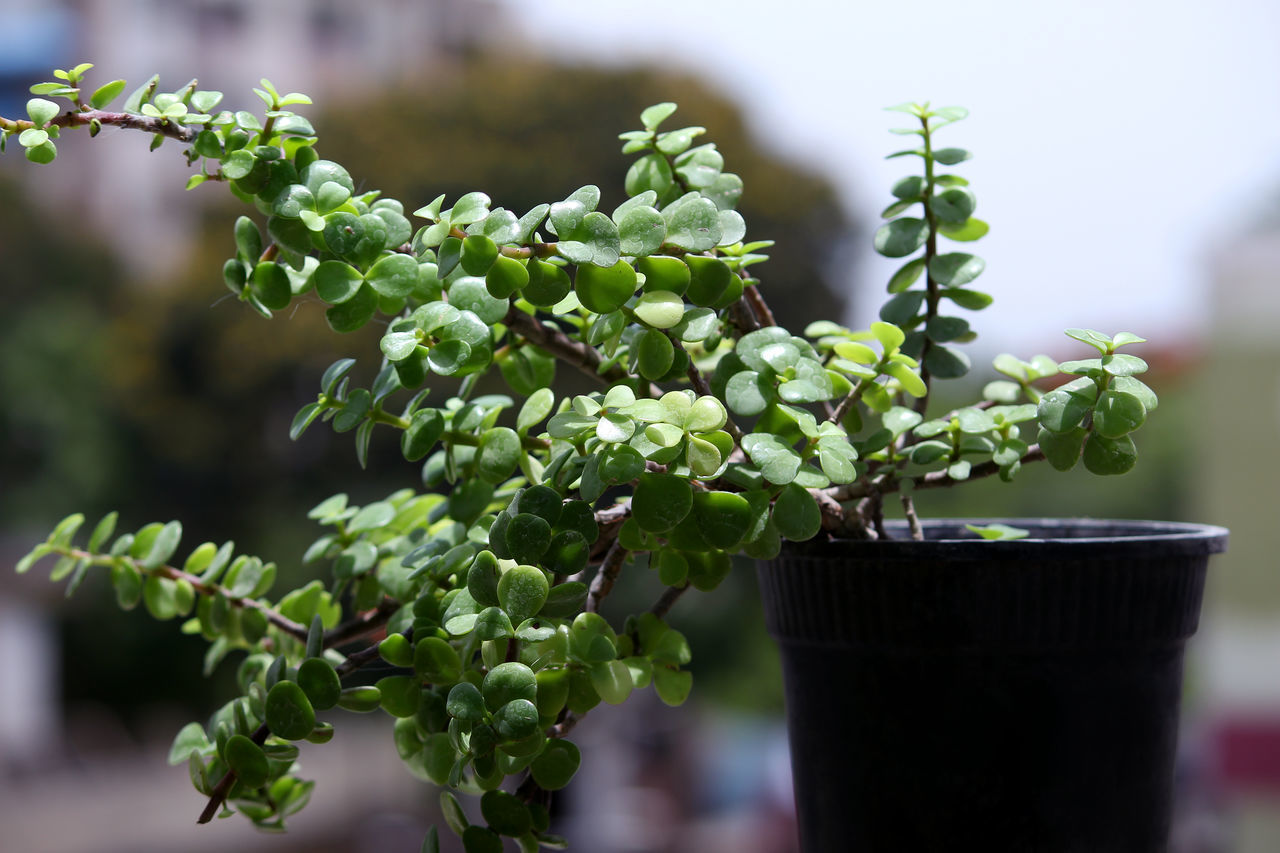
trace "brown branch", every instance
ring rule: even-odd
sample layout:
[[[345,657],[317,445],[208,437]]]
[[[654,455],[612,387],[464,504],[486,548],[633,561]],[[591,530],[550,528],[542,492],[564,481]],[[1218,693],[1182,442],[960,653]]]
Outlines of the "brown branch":
[[[144,568],[138,559],[123,557],[110,557],[79,549],[67,549],[60,552],[72,557],[85,560],[98,565],[109,565],[118,560],[124,559],[137,571],[143,575],[157,575],[171,579],[187,581],[196,592],[208,596],[223,595],[231,606],[256,610],[262,613],[268,622],[288,634],[305,641],[309,630],[304,626],[284,616],[275,609],[250,598],[230,595],[227,589],[219,585],[204,582],[197,576],[168,565],[153,569]]]
[[[924,536],[918,515],[917,515],[911,495],[905,493],[900,495],[900,498],[909,527],[912,539],[918,541],[924,540]]]
[[[385,596],[375,608],[361,613],[325,632],[323,644],[325,648],[332,648],[363,637],[385,624],[401,607],[401,603]]]
[[[104,111],[94,109],[68,110],[46,124],[65,128],[90,125],[95,122],[100,125],[118,127],[162,135],[186,143],[192,142],[204,128],[203,125],[184,125],[170,119],[163,119],[129,113]],[[18,132],[37,127],[35,123],[25,119],[11,120],[0,117],[0,128],[12,132]]]
[[[691,587],[687,583],[683,586],[675,587],[668,587],[650,609],[650,613],[661,618],[665,616],[679,599]]]
[[[967,478],[960,480],[952,478],[944,471],[937,471],[904,480],[912,485],[914,489],[945,488],[961,483],[990,476],[999,473],[1001,466],[993,461],[987,461],[972,468]],[[873,484],[862,481],[827,490],[827,494],[839,501],[869,497],[874,493],[879,494],[897,492],[904,481],[899,479],[892,479]],[[1026,464],[1044,460],[1045,456],[1038,444],[1032,444],[1019,462]]]
[[[776,320],[756,285],[747,283],[744,288],[743,297],[762,326],[777,326]]]
[[[598,612],[600,602],[610,593],[622,568],[623,563],[629,552],[615,539],[591,584],[587,601],[585,607],[586,612]]]
[[[544,349],[560,360],[574,367],[586,375],[605,385],[626,381],[630,376],[624,369],[616,365],[600,371],[605,359],[598,350],[580,341],[574,340],[557,328],[550,326],[512,305],[502,322],[526,340]],[[650,385],[650,396],[661,397],[661,389]]]

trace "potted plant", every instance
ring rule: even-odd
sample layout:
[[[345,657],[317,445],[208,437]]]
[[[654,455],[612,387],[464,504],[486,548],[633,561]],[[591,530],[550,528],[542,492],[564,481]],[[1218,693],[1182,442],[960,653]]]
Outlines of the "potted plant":
[[[935,145],[935,134],[966,111],[903,104],[917,147],[897,153],[920,167],[895,185],[876,250],[907,261],[892,277],[880,319],[861,332],[821,319],[797,335],[776,325],[754,273],[770,242],[750,241],[735,204],[744,187],[698,126],[663,130],[675,104],[645,109],[639,130],[622,133],[628,200],[607,212],[593,184],[526,212],[505,210],[480,191],[413,209],[358,185],[341,165],[321,158],[312,124],[289,109],[310,99],[261,83],[265,115],[219,109],[222,95],[191,85],[164,93],[154,77],[111,111],[125,81],[86,88],[87,63],[33,87],[25,118],[0,118],[0,136],[38,164],[53,161],[60,132],[115,125],[180,143],[194,172],[187,186],[220,182],[253,210],[238,220],[222,279],[234,295],[267,318],[299,299],[323,300],[330,327],[343,334],[385,317],[377,377],[367,389],[352,382],[352,358],[333,363],[291,425],[294,438],[319,420],[353,435],[362,464],[376,433],[397,433],[405,461],[422,464],[423,486],[359,507],[339,493],[310,511],[321,532],[303,559],[329,568],[326,577],[274,595],[275,564],[206,542],[178,556],[182,527],[176,520],[119,533],[113,512],[76,543],[84,517],[69,515],[16,568],[55,556],[52,577],[74,587],[95,567],[108,571],[118,600],[208,638],[207,669],[236,652],[239,693],[208,720],[182,729],[170,752],[208,801],[199,821],[237,810],[262,827],[276,827],[306,803],[312,784],[294,775],[300,743],[330,740],[329,708],[389,714],[399,754],[412,774],[443,786],[442,810],[468,851],[564,846],[548,827],[548,797],[571,780],[581,758],[568,736],[585,713],[651,685],[666,704],[681,704],[691,689],[688,643],[664,618],[687,589],[715,589],[739,554],[758,560],[769,625],[783,650],[804,849],[934,849],[963,842],[999,850],[1158,850],[1166,832],[1182,645],[1195,627],[1207,555],[1226,546],[1222,529],[1141,522],[920,523],[913,493],[989,476],[1009,479],[1032,461],[1119,475],[1137,458],[1130,435],[1157,405],[1141,359],[1120,351],[1141,338],[1071,329],[1098,357],[1067,362],[1002,356],[978,403],[931,412],[934,381],[965,375],[969,322],[946,311],[983,309],[991,298],[968,286],[984,270],[981,258],[943,247],[985,235],[968,182],[947,170],[970,154]],[[654,571],[667,591],[647,610],[612,625],[598,613],[622,571]],[[557,368],[585,373],[599,390],[560,397],[552,387]],[[399,668],[371,685],[347,681],[374,660]],[[482,823],[470,822],[453,791],[479,795]],[[884,499],[898,495],[906,521],[885,522]],[[427,396],[439,376],[458,383],[447,401]],[[1074,377],[1049,391],[1036,384],[1061,372]]]

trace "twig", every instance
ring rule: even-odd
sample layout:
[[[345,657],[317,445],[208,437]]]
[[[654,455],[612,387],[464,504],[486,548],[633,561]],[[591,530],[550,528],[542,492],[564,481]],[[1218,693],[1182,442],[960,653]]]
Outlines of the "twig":
[[[363,612],[325,632],[324,648],[332,648],[362,637],[384,625],[394,613],[400,609],[401,604],[385,596],[375,609]]]
[[[615,538],[591,585],[585,607],[586,612],[598,612],[599,604],[611,591],[621,570],[624,561],[629,552]]]
[[[95,122],[100,125],[122,127],[161,135],[188,143],[193,141],[204,127],[183,125],[172,120],[120,112],[111,112],[93,109],[67,111],[50,120],[46,126],[68,127],[90,125]],[[12,132],[18,132],[38,126],[33,122],[25,119],[13,120],[0,117],[0,128]]]
[[[687,584],[677,587],[668,587],[657,601],[650,609],[650,613],[661,618],[665,616],[679,599],[691,586]]]
[[[748,284],[744,288],[744,297],[752,312],[762,326],[773,326],[777,325],[775,318],[755,284]]]
[[[937,471],[905,480],[916,489],[941,488],[950,487],[959,483],[982,478],[999,473],[1001,466],[993,461],[987,461],[972,468],[968,477],[963,480],[958,480],[951,477],[944,471]],[[890,493],[899,491],[904,480],[891,479],[880,483],[872,484],[861,482],[840,486],[826,491],[829,495],[839,501],[868,497],[873,493]],[[1023,464],[1045,460],[1044,453],[1037,444],[1033,444],[1019,461]]]
[[[906,493],[899,495],[909,527],[912,539],[918,541],[922,541],[924,537],[919,518],[916,513],[911,495]]]
[[[627,380],[630,376],[624,369],[616,365],[600,372],[604,359],[598,350],[580,341],[574,340],[559,329],[542,322],[535,317],[512,305],[502,322],[522,337],[549,352],[553,355],[596,381],[606,385]],[[650,384],[650,396],[661,397],[661,388]]]
[[[206,596],[222,595],[231,606],[257,610],[263,614],[268,622],[288,634],[305,641],[309,632],[306,627],[284,616],[276,610],[251,598],[230,595],[227,589],[219,585],[204,582],[197,576],[168,565],[153,569],[144,568],[138,559],[123,557],[110,557],[79,549],[67,549],[61,553],[99,565],[107,565],[123,559],[142,575],[157,575],[173,580],[182,580],[190,584],[195,591]]]

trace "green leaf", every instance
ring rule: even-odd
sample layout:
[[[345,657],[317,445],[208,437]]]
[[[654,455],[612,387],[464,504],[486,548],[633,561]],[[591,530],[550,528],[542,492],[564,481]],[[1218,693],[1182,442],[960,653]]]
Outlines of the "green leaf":
[[[50,545],[46,543],[41,543],[20,559],[16,566],[16,570],[18,574],[23,574],[30,570],[39,560],[51,554],[55,553],[55,549]]]
[[[954,165],[972,158],[972,153],[964,149],[958,148],[944,148],[933,152],[934,161],[946,165]]]
[[[965,524],[966,529],[987,540],[1013,540],[1025,538],[1029,535],[1029,531],[998,523],[993,523],[983,526]]]
[[[310,657],[303,661],[299,666],[296,678],[297,682],[315,709],[323,710],[337,706],[342,690],[341,681],[334,668],[328,661],[320,657]]]
[[[60,109],[56,103],[40,98],[29,99],[26,105],[26,111],[31,121],[38,127],[42,127],[57,117]]]
[[[926,294],[921,290],[914,291],[908,290],[896,295],[884,303],[879,312],[880,319],[888,323],[899,326],[906,326],[913,320],[923,304]]]
[[[663,102],[644,109],[641,114],[640,119],[646,130],[653,131],[677,110],[677,104],[670,102]]]
[[[1127,435],[1116,438],[1107,437],[1096,432],[1092,432],[1084,443],[1083,460],[1086,468],[1092,473],[1102,475],[1116,475],[1125,473],[1132,469],[1136,462],[1136,448],[1131,438]]]
[[[751,507],[747,500],[737,494],[726,492],[707,492],[699,491],[694,494],[692,512],[703,536],[709,544],[716,548],[727,550],[736,546],[751,527],[754,517]]]
[[[104,109],[123,92],[126,86],[126,81],[117,79],[105,84],[94,91],[90,98],[90,105],[96,109]]]
[[[687,265],[679,258],[667,256],[657,256],[653,257],[642,257],[637,260],[636,269],[645,276],[644,291],[666,291],[679,295],[684,293],[689,285],[691,274]]]
[[[505,572],[499,581],[497,591],[500,604],[509,615],[513,623],[519,623],[537,614],[547,601],[550,587],[545,574],[541,569],[531,565],[519,565]],[[528,514],[521,513],[511,522],[514,528],[516,522]],[[536,518],[545,525],[545,520],[529,515],[530,518]],[[507,541],[510,542],[510,528]],[[544,554],[548,548],[543,547]]]
[[[486,193],[476,191],[468,193],[460,198],[455,204],[451,211],[450,220],[455,225],[467,225],[483,219],[488,216],[490,199]]]
[[[222,753],[229,767],[237,776],[239,784],[248,789],[262,788],[269,779],[270,767],[267,755],[260,746],[241,733],[230,736],[223,748]]]
[[[885,256],[894,258],[907,256],[924,246],[929,234],[929,227],[926,220],[904,217],[892,221],[879,228],[875,234],[874,245],[876,251]]]
[[[655,690],[663,703],[669,706],[678,706],[683,704],[691,692],[692,684],[692,673],[665,666],[657,666],[654,670],[653,679]]]
[[[1139,398],[1129,393],[1108,388],[1098,397],[1094,412],[1094,430],[1106,438],[1119,438],[1142,426],[1146,418],[1146,410]]]
[[[1112,346],[1111,339],[1107,336],[1095,330],[1072,328],[1064,331],[1067,336],[1088,344],[1104,355],[1108,353]]]
[[[550,413],[554,405],[554,394],[549,387],[542,387],[534,391],[526,400],[517,416],[516,427],[517,432],[524,434],[547,417]]]
[[[985,261],[977,256],[965,253],[949,253],[936,256],[930,261],[929,268],[931,276],[941,285],[947,287],[960,287],[976,279],[985,270]]]
[[[507,427],[496,427],[485,432],[481,437],[476,456],[476,467],[477,475],[488,482],[498,484],[509,478],[517,468],[522,451],[520,436],[513,430]]]
[[[414,716],[421,704],[421,689],[419,679],[415,676],[395,675],[379,679],[375,684],[380,693],[380,702],[383,709],[393,717],[406,718]]]
[[[167,759],[168,763],[173,766],[187,761],[192,752],[203,752],[210,744],[203,726],[197,722],[192,722],[187,724],[178,732],[173,741]]]
[[[645,473],[640,478],[632,498],[632,516],[644,531],[663,532],[674,527],[691,511],[693,504],[693,489],[687,480],[669,474]]]
[[[1148,368],[1147,363],[1142,359],[1135,356],[1124,354],[1105,354],[1101,360],[1103,369],[1109,374],[1116,377],[1129,376],[1146,372]]]
[[[463,669],[461,658],[457,650],[448,642],[438,637],[426,637],[416,642],[414,647],[413,666],[415,673],[424,680],[436,684],[451,684],[461,678]]]
[[[625,261],[619,260],[609,268],[590,265],[579,266],[574,282],[574,290],[583,306],[599,314],[607,314],[618,310],[629,300],[636,290],[637,282],[635,269]]]
[[[924,258],[917,258],[910,261],[896,271],[890,279],[887,288],[888,293],[897,294],[907,290],[920,276],[924,269],[925,263]]]
[[[394,298],[408,297],[412,294],[418,282],[419,269],[418,263],[412,256],[403,254],[392,254],[383,257],[376,261],[365,276],[366,281],[380,296]]]
[[[646,256],[658,251],[666,238],[667,228],[666,221],[660,212],[653,207],[645,205],[634,207],[626,211],[617,223],[621,254],[635,256]]]
[[[744,437],[742,444],[743,449],[769,482],[784,486],[794,480],[801,463],[800,456],[791,446],[772,434],[762,433],[754,433]]]
[[[316,721],[314,709],[301,687],[295,682],[283,680],[276,683],[268,692],[265,702],[265,720],[272,734],[287,740],[301,740],[307,737],[315,727]]]
[[[542,752],[530,766],[530,772],[535,782],[542,788],[549,791],[559,790],[567,786],[579,768],[581,761],[580,751],[573,743],[563,739],[554,739],[548,741]]]
[[[945,223],[939,225],[939,233],[951,240],[959,242],[969,242],[978,240],[989,232],[989,225],[984,221],[971,217],[962,223]]]
[[[414,413],[409,425],[401,439],[402,455],[409,461],[417,461],[425,456],[437,442],[444,430],[444,421],[439,411],[435,409],[423,409]]]
[[[689,279],[686,294],[689,301],[699,306],[712,306],[726,293],[734,276],[732,269],[722,259],[692,255],[686,255],[685,262],[689,271]]]
[[[494,790],[484,793],[481,799],[481,814],[492,830],[502,835],[513,837],[521,836],[532,830],[532,818],[528,806],[514,795],[502,790]]]
[[[634,688],[630,670],[622,660],[610,660],[591,664],[589,672],[592,686],[603,701],[612,705],[622,704],[628,697]]]
[[[534,673],[529,666],[518,662],[503,662],[492,668],[484,677],[481,688],[486,707],[491,711],[496,711],[509,702],[522,699],[536,703],[537,693],[537,681]]]
[[[962,377],[967,373],[971,365],[968,357],[962,352],[946,346],[936,345],[928,350],[923,361],[924,365],[930,372],[933,377],[944,379]]]
[[[160,568],[166,563],[176,550],[182,536],[182,525],[177,521],[171,521],[163,526],[156,535],[149,551],[140,563],[140,567],[145,570],[150,571]]]
[[[961,307],[970,310],[980,310],[990,305],[993,300],[991,296],[985,293],[961,288],[944,288],[940,293]]]
[[[684,318],[685,303],[680,296],[670,291],[649,290],[642,294],[633,309],[637,317],[643,322],[657,329],[668,329],[679,325]]]
[[[511,558],[524,563],[537,563],[549,547],[552,534],[550,525],[545,519],[527,512],[521,512],[514,516],[508,524],[504,536],[505,543]],[[518,622],[524,618],[534,614],[530,613],[517,619],[513,614],[513,621]]]
[[[651,381],[659,380],[671,369],[675,356],[674,345],[668,336],[658,329],[648,329],[639,338],[636,345],[637,351],[637,369],[641,376]]]
[[[719,210],[714,202],[700,195],[691,194],[667,207],[663,213],[666,220],[667,234],[665,242],[692,252],[704,252],[715,248],[720,242],[722,235]]]
[[[1082,377],[1049,392],[1042,397],[1038,405],[1038,415],[1041,425],[1050,432],[1059,433],[1068,433],[1076,428],[1093,406],[1098,394],[1097,386],[1090,378]]]
[[[649,191],[655,192],[659,198],[665,197],[674,185],[674,176],[669,162],[664,155],[653,153],[640,158],[630,165],[624,181],[625,190],[630,197]]]
[[[968,221],[976,206],[976,198],[971,191],[963,187],[952,187],[937,193],[931,201],[931,210],[941,223],[958,226]]]
[[[391,503],[384,500],[367,505],[358,511],[349,521],[347,525],[347,532],[352,533],[377,530],[386,526],[395,518],[397,508]]]
[[[803,487],[793,482],[783,487],[774,505],[772,519],[781,535],[793,541],[802,541],[810,539],[818,533],[821,528],[821,512],[814,497]]]
[[[1054,432],[1042,427],[1038,432],[1038,444],[1051,466],[1059,471],[1067,471],[1074,467],[1079,459],[1087,431],[1080,426],[1065,432]]]

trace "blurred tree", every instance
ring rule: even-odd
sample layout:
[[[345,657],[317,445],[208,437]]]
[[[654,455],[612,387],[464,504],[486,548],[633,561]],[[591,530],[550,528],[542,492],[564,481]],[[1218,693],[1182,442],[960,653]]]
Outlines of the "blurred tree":
[[[673,128],[688,124],[706,127],[705,141],[714,141],[725,158],[726,170],[740,174],[746,187],[738,208],[746,218],[748,239],[774,239],[770,262],[753,268],[781,324],[799,330],[815,318],[842,319],[848,295],[840,262],[862,233],[843,211],[835,187],[821,174],[781,160],[748,134],[741,109],[696,78],[653,70],[570,67],[496,57],[471,59],[454,75],[424,82],[420,89],[388,91],[316,116],[323,155],[347,165],[354,176],[410,204],[425,204],[443,191],[451,200],[470,190],[485,190],[497,204],[522,213],[539,203],[563,199],[584,183],[584,176],[608,176],[600,182],[602,209],[611,210],[625,200],[624,177],[633,157],[622,155],[618,133],[639,128],[638,116],[645,107],[661,101],[677,101],[680,110],[666,123]],[[409,162],[395,158],[402,151],[416,152]]]

